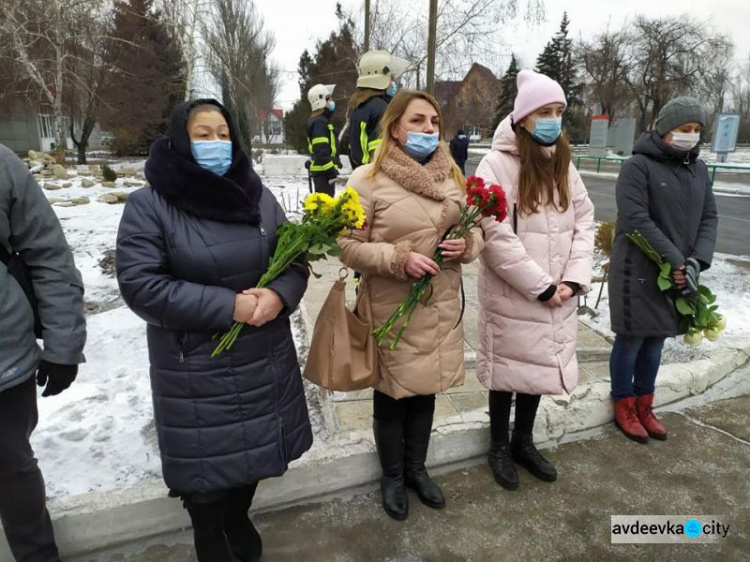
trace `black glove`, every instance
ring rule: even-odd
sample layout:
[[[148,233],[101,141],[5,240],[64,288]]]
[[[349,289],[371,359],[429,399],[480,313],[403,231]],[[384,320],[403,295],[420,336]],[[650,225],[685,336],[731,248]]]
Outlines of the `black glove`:
[[[57,395],[69,387],[76,378],[78,369],[78,365],[68,365],[53,363],[42,360],[39,366],[36,376],[37,385],[41,387],[47,386],[41,395],[44,397]]]
[[[306,160],[304,166],[308,171],[311,165],[311,160],[307,159],[309,160]]]
[[[685,270],[684,272],[686,283],[680,290],[680,293],[687,298],[694,298],[698,296],[700,266],[696,259],[692,258],[688,258],[685,263]]]

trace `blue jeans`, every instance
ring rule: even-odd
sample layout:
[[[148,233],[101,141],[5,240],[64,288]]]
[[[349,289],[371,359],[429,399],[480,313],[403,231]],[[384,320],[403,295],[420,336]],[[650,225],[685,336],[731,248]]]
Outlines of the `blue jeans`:
[[[613,347],[610,358],[611,396],[614,400],[643,395],[653,394],[655,382],[660,363],[663,345],[666,338],[660,337],[633,337],[617,335]]]

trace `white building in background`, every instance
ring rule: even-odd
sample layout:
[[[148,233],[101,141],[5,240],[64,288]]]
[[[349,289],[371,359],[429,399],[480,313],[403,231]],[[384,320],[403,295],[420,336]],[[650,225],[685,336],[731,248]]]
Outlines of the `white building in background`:
[[[283,109],[275,108],[268,112],[260,109],[258,117],[259,117],[260,133],[253,138],[253,142],[268,145],[281,145],[285,144],[285,139],[283,126],[284,114]]]

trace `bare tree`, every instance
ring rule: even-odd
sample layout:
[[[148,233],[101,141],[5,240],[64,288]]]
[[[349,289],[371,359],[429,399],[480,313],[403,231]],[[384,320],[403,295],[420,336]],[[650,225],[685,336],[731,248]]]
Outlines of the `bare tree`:
[[[718,39],[702,24],[686,16],[675,18],[661,18],[650,20],[640,15],[634,22],[633,65],[632,70],[626,81],[640,109],[641,130],[645,130],[648,124],[652,123],[664,104],[675,96],[695,91],[708,67],[714,63],[709,58],[713,41]]]
[[[594,100],[601,105],[602,113],[614,117],[620,109],[624,108],[631,99],[632,95],[624,85],[632,67],[631,52],[632,36],[628,28],[624,28],[617,31],[606,30],[589,41],[580,42],[577,49],[577,57],[579,65],[584,69],[587,81],[590,98]]]
[[[36,102],[40,101],[50,106],[54,118],[55,144],[62,159],[66,140],[64,98],[66,87],[78,79],[74,75],[76,48],[80,40],[77,22],[98,12],[104,0],[3,0],[3,16],[0,20],[0,32],[8,46],[9,56],[27,79],[30,99]]]
[[[704,55],[709,61],[701,71],[701,76],[694,93],[700,96],[715,113],[723,112],[731,86],[732,60],[734,53],[734,43],[727,37],[722,35],[708,36]]]
[[[438,3],[436,76],[445,79],[462,77],[473,62],[480,62],[495,68],[503,45],[502,36],[508,25],[522,18],[528,23],[537,23],[544,18],[543,3],[538,0],[530,0],[523,15],[519,9],[517,0],[442,0]],[[403,79],[407,85],[419,88],[423,85],[426,68],[428,27],[426,3],[408,2],[397,0],[377,0],[372,8],[370,46],[374,49],[384,49],[413,63],[413,68]],[[362,18],[351,18],[357,22]]]
[[[207,68],[221,88],[223,100],[236,119],[242,144],[246,150],[250,149],[253,136],[259,132],[259,116],[270,112],[277,94],[278,84],[278,72],[269,61],[269,56],[275,45],[273,35],[264,28],[263,22],[251,0],[214,0],[212,16],[202,30]]]
[[[734,67],[730,84],[731,100],[728,104],[729,110],[741,115],[739,142],[750,142],[750,56],[748,58]]]
[[[77,150],[77,164],[85,164],[89,140],[99,117],[100,108],[106,103],[102,97],[114,70],[104,57],[108,42],[114,39],[110,37],[111,25],[111,13],[107,11],[102,13],[91,14],[87,17],[80,17],[75,23],[75,29],[78,40],[73,47],[74,56],[67,67],[68,77],[63,97],[64,109],[69,119],[69,128],[70,136]]]
[[[162,20],[168,27],[179,46],[182,53],[184,68],[184,74],[186,85],[185,101],[189,100],[192,94],[196,68],[201,59],[200,30],[201,23],[210,15],[212,0],[160,0],[158,5],[162,14]]]

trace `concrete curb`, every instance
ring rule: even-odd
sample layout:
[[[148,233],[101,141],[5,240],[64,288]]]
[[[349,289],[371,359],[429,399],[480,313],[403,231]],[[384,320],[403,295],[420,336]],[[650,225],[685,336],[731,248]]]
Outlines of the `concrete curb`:
[[[126,490],[100,492],[67,498],[50,505],[60,550],[63,556],[74,556],[189,528],[189,520],[179,500],[168,498],[162,480],[154,480]],[[313,449],[306,457],[292,465],[284,478],[270,479],[262,483],[254,506],[257,511],[277,509],[296,503],[302,503],[374,483],[380,475],[371,435],[363,433],[340,436]],[[544,447],[552,447],[564,440],[573,440],[578,433],[610,424],[613,415],[608,380],[600,380],[577,387],[571,395],[550,397],[541,402],[535,440]],[[664,365],[657,380],[657,395],[659,407],[702,393],[733,372],[750,364],[750,340],[727,339],[710,358],[683,365]],[[467,415],[448,418],[435,428],[428,463],[437,471],[485,455],[489,438],[487,411],[478,410]],[[0,560],[11,559],[4,536],[0,536]],[[330,450],[345,451],[344,455],[313,458]]]

